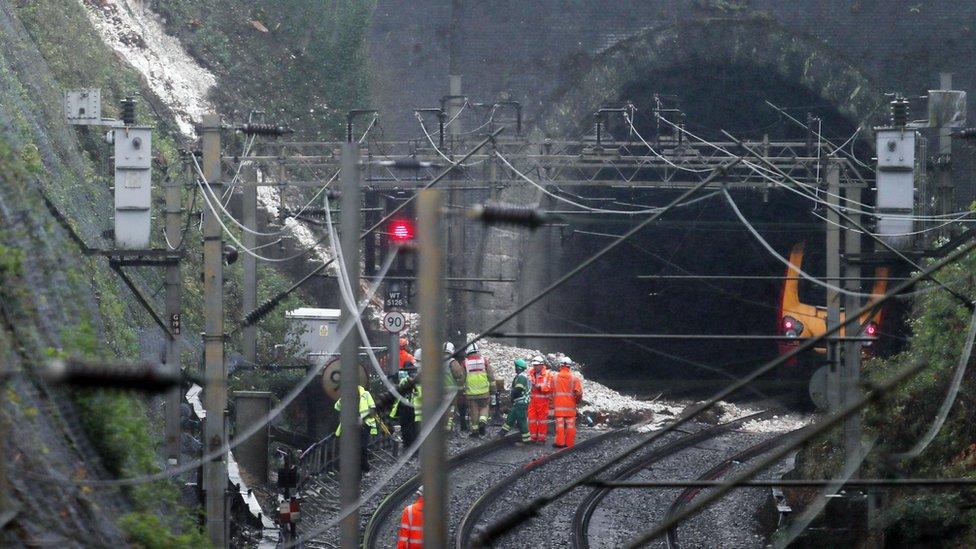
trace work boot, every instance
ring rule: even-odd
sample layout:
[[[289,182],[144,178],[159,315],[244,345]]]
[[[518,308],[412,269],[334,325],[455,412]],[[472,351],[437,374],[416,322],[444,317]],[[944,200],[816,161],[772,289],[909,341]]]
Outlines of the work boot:
[[[487,433],[487,423],[485,422],[481,422],[478,428],[479,436],[485,436]]]

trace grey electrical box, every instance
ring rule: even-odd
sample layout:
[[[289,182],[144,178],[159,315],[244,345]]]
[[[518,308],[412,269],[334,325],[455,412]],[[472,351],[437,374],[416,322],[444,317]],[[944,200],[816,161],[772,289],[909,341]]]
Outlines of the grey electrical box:
[[[892,213],[884,213],[878,214],[876,233],[880,236],[891,246],[897,249],[901,249],[908,248],[912,242],[912,235],[914,224],[912,217],[911,219],[912,212],[908,211],[900,214]]]
[[[115,233],[116,247],[122,249],[149,249],[151,230],[151,129],[144,126],[133,126],[114,130],[115,170]]]
[[[303,332],[300,337],[304,348],[303,351],[313,364],[323,365],[338,352],[339,343],[337,330],[341,312],[339,309],[307,308],[301,308],[286,312],[286,318],[301,321]]]
[[[65,118],[69,124],[80,125],[96,125],[101,124],[101,105],[100,90],[96,89],[88,89],[84,90],[77,90],[65,91],[63,101]]]
[[[914,130],[898,128],[891,129],[879,129],[876,136],[878,165],[879,169],[891,168],[909,171],[914,170],[915,160],[915,138],[916,134]]]
[[[916,157],[917,130],[898,127],[876,128],[877,163],[876,182],[877,192],[876,196],[877,234],[893,247],[903,249],[911,246],[914,223],[912,218],[915,203]]]
[[[915,181],[914,173],[908,171],[902,172],[898,171],[890,172],[880,171],[877,176],[877,184],[876,207],[881,210],[896,209],[901,210],[905,209],[912,210],[915,199],[914,185]]]

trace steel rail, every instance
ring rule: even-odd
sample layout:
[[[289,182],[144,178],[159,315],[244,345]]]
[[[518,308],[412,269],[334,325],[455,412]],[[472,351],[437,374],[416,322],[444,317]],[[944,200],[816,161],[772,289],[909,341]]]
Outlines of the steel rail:
[[[388,546],[379,538],[381,526],[389,520],[391,516],[402,510],[405,504],[421,484],[421,477],[419,472],[403,483],[383,499],[371,516],[363,531],[362,540],[362,549],[371,549]],[[501,448],[511,445],[520,436],[517,432],[465,450],[450,458],[447,464],[451,470],[486,456]]]
[[[622,436],[631,431],[633,426],[628,426],[600,434],[584,440],[570,448],[565,448],[545,455],[528,463],[524,466],[495,483],[470,506],[456,529],[455,538],[455,548],[464,549],[470,546],[470,539],[477,523],[489,506],[505,491],[531,472],[579,452],[587,450],[614,438]]]
[[[752,459],[771,450],[788,441],[796,431],[790,431],[749,447],[724,460],[698,477],[698,481],[713,481],[725,475],[737,463],[741,463]],[[678,495],[669,508],[665,516],[665,520],[669,520],[677,514],[702,491],[702,487],[688,487]],[[667,531],[665,539],[668,549],[679,549],[677,532],[678,524]]]
[[[769,410],[753,414],[722,424],[706,428],[690,434],[663,446],[636,460],[629,465],[613,474],[611,478],[615,480],[632,477],[649,466],[666,458],[700,443],[728,432],[749,421],[765,418],[773,414],[775,410]],[[588,531],[593,514],[612,489],[608,487],[601,487],[593,490],[580,502],[574,514],[571,538],[571,544],[574,549],[589,549]]]

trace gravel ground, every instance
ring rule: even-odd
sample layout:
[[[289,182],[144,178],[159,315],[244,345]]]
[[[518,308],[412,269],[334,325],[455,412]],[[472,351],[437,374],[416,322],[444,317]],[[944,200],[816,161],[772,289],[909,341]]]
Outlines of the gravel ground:
[[[495,519],[526,503],[531,499],[569,482],[586,471],[616,454],[627,445],[632,443],[641,435],[635,432],[612,438],[592,448],[582,449],[530,471],[515,484],[499,495],[498,499],[487,507],[474,529],[474,536]],[[521,528],[498,542],[497,547],[517,547],[521,546],[538,547],[565,546],[569,540],[568,533],[546,528],[536,528],[549,524],[549,512],[565,514],[565,505],[561,499],[560,504],[544,510],[542,516],[532,519]],[[583,432],[578,435],[577,444],[589,437],[601,433],[594,431],[587,433]],[[553,448],[547,447],[546,453],[552,452]],[[574,491],[570,496],[578,495]]]
[[[757,527],[753,515],[768,494],[768,490],[756,489],[752,490],[738,490],[689,521],[678,530],[678,539],[683,547],[733,547],[737,548],[762,547],[765,540],[755,534]],[[592,548],[618,547],[636,534],[661,521],[670,505],[680,493],[680,489],[614,490],[604,500],[594,514],[590,526],[589,538]],[[696,479],[713,466],[750,446],[771,438],[774,434],[733,431],[690,448],[655,464],[627,480]],[[649,547],[666,547],[661,538],[651,543]]]
[[[313,478],[303,489],[302,519],[299,527],[301,532],[309,532],[331,521],[336,515],[338,508],[338,478],[334,473]],[[392,480],[384,485],[377,494],[364,504],[360,513],[361,529],[365,527],[370,517],[384,498],[412,476],[418,473],[418,459],[414,458],[404,467],[393,476]],[[388,457],[384,459],[373,458],[373,470],[363,477],[364,492],[370,490],[395,461]],[[307,545],[311,547],[338,547],[339,538],[338,527],[333,527],[313,537]],[[448,456],[453,455],[484,442],[484,439],[473,439],[455,434],[448,441]],[[399,522],[399,516],[397,512],[395,520]],[[382,543],[381,547],[388,546]]]
[[[755,517],[756,510],[770,497],[770,488],[741,488],[727,495],[701,513],[693,517],[677,530],[677,540],[682,548],[711,547],[760,548],[766,546],[766,537],[759,532],[760,528]],[[790,467],[789,460],[784,460],[757,477],[759,479],[772,479],[781,477]],[[736,464],[723,479],[732,477],[744,468],[746,464]],[[696,497],[704,497],[709,491],[703,491]]]
[[[576,478],[582,473],[611,457],[616,455],[626,447],[645,435],[636,433],[619,438],[572,458],[567,458],[541,470],[531,473],[517,486],[507,492],[500,502],[489,509],[485,516],[492,516],[510,509],[514,505],[523,504],[531,498],[545,493]],[[523,527],[499,541],[498,547],[564,547],[570,546],[573,518],[576,510],[584,497],[589,493],[589,489],[577,488],[560,499],[558,503],[544,508],[539,516],[525,523]],[[684,436],[687,432],[674,432],[666,435],[656,442],[640,451],[636,456],[643,456],[666,444]],[[638,516],[647,513],[646,503],[639,501],[632,503],[629,511]],[[695,431],[705,426],[692,424],[687,426],[689,431]]]

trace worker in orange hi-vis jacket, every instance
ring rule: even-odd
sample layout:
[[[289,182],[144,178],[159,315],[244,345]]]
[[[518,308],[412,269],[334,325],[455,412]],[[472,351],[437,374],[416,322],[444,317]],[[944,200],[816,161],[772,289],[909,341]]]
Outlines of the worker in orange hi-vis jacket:
[[[580,378],[573,373],[570,368],[571,362],[568,357],[562,357],[560,361],[560,371],[556,374],[553,384],[553,395],[555,423],[555,433],[554,448],[573,447],[575,441],[577,408],[582,399],[583,390]]]
[[[423,490],[422,486],[417,491],[417,498],[415,502],[405,507],[401,517],[401,524],[398,533],[397,549],[423,549]]]
[[[531,361],[532,367],[528,373],[531,390],[528,414],[530,441],[539,444],[544,444],[546,440],[548,431],[548,419],[553,377],[552,373],[547,369],[544,358],[536,355]]]

